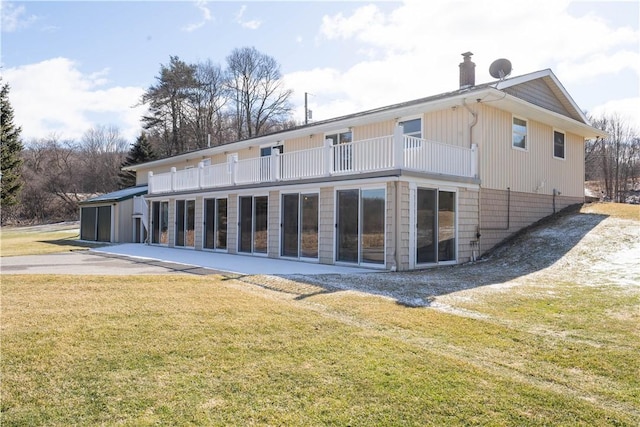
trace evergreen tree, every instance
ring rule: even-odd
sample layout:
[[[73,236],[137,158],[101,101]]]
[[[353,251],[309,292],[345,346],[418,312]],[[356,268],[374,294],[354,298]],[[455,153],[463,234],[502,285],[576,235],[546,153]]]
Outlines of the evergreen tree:
[[[122,168],[129,166],[146,162],[153,160],[157,158],[144,132],[143,131],[132,146],[125,160],[121,166]],[[118,176],[119,178],[119,188],[124,188],[131,187],[136,185],[136,172],[121,170]]]
[[[7,208],[18,204],[18,197],[22,186],[21,171],[22,160],[21,155],[23,148],[20,138],[21,128],[14,125],[14,113],[8,98],[9,90],[9,84],[2,84],[0,78],[0,130],[1,164],[1,193],[2,219],[3,224],[6,219],[8,213]]]

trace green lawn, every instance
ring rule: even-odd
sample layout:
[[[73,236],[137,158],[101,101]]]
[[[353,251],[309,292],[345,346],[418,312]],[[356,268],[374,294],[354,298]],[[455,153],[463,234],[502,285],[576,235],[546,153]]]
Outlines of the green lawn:
[[[79,230],[77,224],[58,224],[56,225],[50,225],[27,227],[4,227],[0,228],[0,255],[4,257],[9,256],[30,255],[56,253],[74,250],[84,250],[91,247],[99,246],[99,244],[88,243],[79,241]]]
[[[640,287],[616,286],[606,282],[583,285],[567,274],[562,281],[554,274],[541,273],[516,279],[517,286],[478,288],[436,298],[451,311],[431,307],[409,308],[391,299],[351,291],[329,292],[282,279],[176,275],[115,277],[91,276],[2,275],[0,320],[2,397],[0,425],[4,426],[131,425],[334,425],[338,426],[403,425],[527,425],[638,426],[640,422]],[[283,280],[279,292],[276,286],[260,286],[261,280]]]

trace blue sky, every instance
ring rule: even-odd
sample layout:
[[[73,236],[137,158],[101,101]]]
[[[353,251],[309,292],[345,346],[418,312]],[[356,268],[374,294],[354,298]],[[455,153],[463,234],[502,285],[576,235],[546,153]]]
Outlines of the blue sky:
[[[591,113],[618,113],[640,131],[640,6],[638,1],[584,1],[550,0],[473,1],[417,0],[389,2],[265,1],[236,2],[200,1],[2,1],[1,75],[11,86],[10,99],[25,140],[50,137],[79,139],[86,130],[97,125],[115,125],[132,142],[141,129],[139,119],[145,109],[138,102],[143,91],[154,83],[161,64],[168,64],[171,54],[189,62],[210,60],[224,66],[225,58],[235,48],[250,46],[277,59],[287,87],[294,90],[295,119],[303,121],[304,92],[310,92],[309,105],[318,120],[453,90],[458,87],[458,66],[462,52],[473,51],[477,83],[494,80],[488,74],[489,65],[497,58],[510,58],[515,76],[551,67],[579,106]]]

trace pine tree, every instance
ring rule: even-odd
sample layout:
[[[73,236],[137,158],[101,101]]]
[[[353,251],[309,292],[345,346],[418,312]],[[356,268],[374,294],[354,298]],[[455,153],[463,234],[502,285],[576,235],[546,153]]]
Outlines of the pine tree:
[[[133,165],[142,163],[156,159],[157,157],[154,152],[151,145],[143,131],[132,146],[125,160],[121,166],[122,168]],[[124,188],[131,187],[136,185],[136,172],[121,170],[118,176],[119,178],[119,187]]]
[[[21,170],[22,161],[21,154],[23,147],[22,143],[20,139],[21,128],[14,125],[14,113],[8,98],[9,90],[9,84],[1,84],[0,78],[0,136],[1,158],[1,199],[0,203],[2,207],[2,220],[3,224],[7,215],[7,208],[17,204],[20,191],[22,187]]]

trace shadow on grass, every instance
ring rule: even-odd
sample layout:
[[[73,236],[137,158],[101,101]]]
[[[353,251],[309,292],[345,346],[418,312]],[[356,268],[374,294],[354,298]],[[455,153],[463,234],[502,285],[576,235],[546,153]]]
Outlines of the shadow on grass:
[[[70,250],[87,250],[92,248],[103,247],[108,245],[108,243],[98,242],[90,242],[86,241],[78,240],[78,236],[74,236],[62,239],[46,240],[39,240],[38,243],[50,244],[60,246],[70,246],[74,248]]]
[[[538,222],[516,233],[486,254],[479,261],[460,265],[433,268],[408,272],[384,272],[340,275],[286,276],[282,276],[307,284],[322,287],[326,293],[347,290],[353,290],[393,298],[398,304],[409,307],[428,307],[435,297],[459,291],[495,284],[505,283],[517,278],[542,270],[554,264],[563,257],[608,216],[600,214],[579,213],[580,205],[570,207]],[[318,291],[298,298],[310,297]]]

